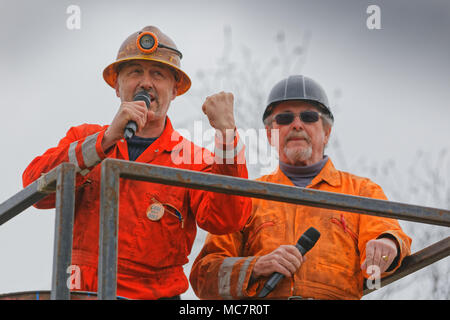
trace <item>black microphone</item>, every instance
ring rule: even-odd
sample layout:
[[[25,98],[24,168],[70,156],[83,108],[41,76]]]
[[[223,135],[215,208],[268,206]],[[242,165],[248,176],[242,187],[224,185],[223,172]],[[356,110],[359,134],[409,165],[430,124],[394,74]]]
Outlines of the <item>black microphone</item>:
[[[136,122],[131,120],[127,124],[124,131],[124,136],[126,140],[128,140],[134,136],[137,130],[137,126]],[[139,92],[134,96],[133,101],[144,101],[148,110],[150,107],[151,99],[147,91],[143,90]]]
[[[303,256],[314,246],[320,237],[320,232],[313,227],[310,227],[300,238],[295,246]],[[265,284],[263,288],[258,296],[259,298],[263,298],[269,294],[285,276],[277,272],[276,271]]]

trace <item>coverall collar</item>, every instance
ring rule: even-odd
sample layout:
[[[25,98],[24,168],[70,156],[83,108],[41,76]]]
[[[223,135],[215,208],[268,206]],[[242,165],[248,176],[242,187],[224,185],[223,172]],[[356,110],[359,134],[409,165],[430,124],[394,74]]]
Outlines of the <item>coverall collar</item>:
[[[330,158],[328,160],[322,169],[316,177],[314,177],[310,184],[306,187],[310,188],[318,184],[323,180],[332,186],[337,187],[341,185],[341,180],[339,172],[335,168]],[[278,167],[274,174],[279,177],[279,183],[287,185],[294,185],[290,179],[282,172],[279,166]]]
[[[326,182],[330,185],[336,187],[337,187],[341,185],[341,178],[339,173],[334,166],[330,158],[328,158],[328,160],[323,168],[315,178],[311,181],[310,186],[313,186],[320,183],[322,180]]]
[[[180,142],[183,138],[178,132],[174,130],[170,120],[167,115],[166,120],[165,127],[161,135],[153,142],[151,146],[144,151],[137,159],[146,160],[143,162],[148,162],[155,156],[153,152],[149,153],[149,149],[150,150],[155,150],[159,149],[163,151],[170,152],[174,151],[177,146],[182,147]],[[123,139],[117,143],[118,152],[122,155],[123,159],[128,160],[128,149],[126,141]],[[151,155],[149,158],[149,154]]]

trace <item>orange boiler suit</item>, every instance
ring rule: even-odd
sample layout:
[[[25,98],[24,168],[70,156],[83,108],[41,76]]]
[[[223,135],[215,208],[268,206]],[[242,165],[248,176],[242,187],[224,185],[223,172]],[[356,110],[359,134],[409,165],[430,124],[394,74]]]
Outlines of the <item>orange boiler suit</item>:
[[[251,199],[243,197],[154,183],[144,182],[120,178],[117,296],[135,299],[154,299],[176,296],[186,291],[189,284],[182,266],[187,263],[196,233],[196,224],[214,234],[223,234],[241,230],[248,219],[251,211]],[[23,183],[24,187],[63,162],[70,162],[77,165],[72,264],[78,266],[81,272],[81,287],[76,290],[97,292],[97,276],[99,236],[100,183],[101,161],[106,158],[129,160],[126,140],[121,140],[105,154],[100,144],[108,126],[84,124],[71,128],[55,148],[50,149],[32,161],[23,173]],[[216,141],[215,155],[208,150],[195,145],[183,137],[174,129],[168,116],[165,128],[161,136],[146,149],[136,160],[138,162],[245,178],[249,178],[244,155],[244,146],[237,133],[233,142],[227,145]],[[159,221],[150,220],[147,215],[154,203],[164,206],[164,214]],[[37,203],[35,207],[43,209],[55,208],[55,197],[53,193]]]
[[[353,213],[258,199],[253,199],[253,207],[251,217],[243,230],[227,235],[208,235],[205,244],[193,265],[190,276],[190,282],[196,295],[202,299],[245,299],[257,297],[269,277],[261,277],[252,283],[250,280],[253,268],[258,257],[268,254],[280,246],[288,244],[295,245],[302,234],[310,227],[314,227],[322,234],[315,245],[306,255],[306,260],[292,277],[283,279],[273,291],[267,295],[266,299],[286,299],[292,296],[317,299],[358,299],[362,298],[364,277],[369,277],[360,267],[365,258],[366,243],[370,240],[388,236],[397,243],[398,255],[389,268],[381,277],[393,273],[400,265],[404,257],[410,254],[411,239],[403,232],[397,220]],[[370,180],[344,172],[335,169],[330,158],[320,172],[306,188],[380,199],[387,199],[381,188]],[[274,174],[263,176],[257,180],[294,186],[279,168]]]

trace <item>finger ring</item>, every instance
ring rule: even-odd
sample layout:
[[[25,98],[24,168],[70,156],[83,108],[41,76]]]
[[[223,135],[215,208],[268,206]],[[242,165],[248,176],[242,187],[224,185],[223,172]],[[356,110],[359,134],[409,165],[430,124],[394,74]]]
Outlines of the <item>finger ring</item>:
[[[381,257],[386,263],[388,260],[389,256],[388,255],[384,255]]]

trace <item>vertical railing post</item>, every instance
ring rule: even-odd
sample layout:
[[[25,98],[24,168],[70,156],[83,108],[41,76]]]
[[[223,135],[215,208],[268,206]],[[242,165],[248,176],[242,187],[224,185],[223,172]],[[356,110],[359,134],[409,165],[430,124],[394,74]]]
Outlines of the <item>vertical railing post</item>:
[[[67,270],[71,264],[72,250],[74,214],[75,200],[75,179],[76,175],[75,166],[69,163],[63,163],[57,169],[56,198],[54,249],[51,298],[53,300],[70,300],[70,290],[67,279],[68,279]]]
[[[119,170],[114,166],[114,162],[106,158],[101,165],[100,207],[100,224],[99,247],[98,276],[98,298],[102,300],[115,300],[117,287],[117,267],[118,245],[118,216],[119,194]]]

